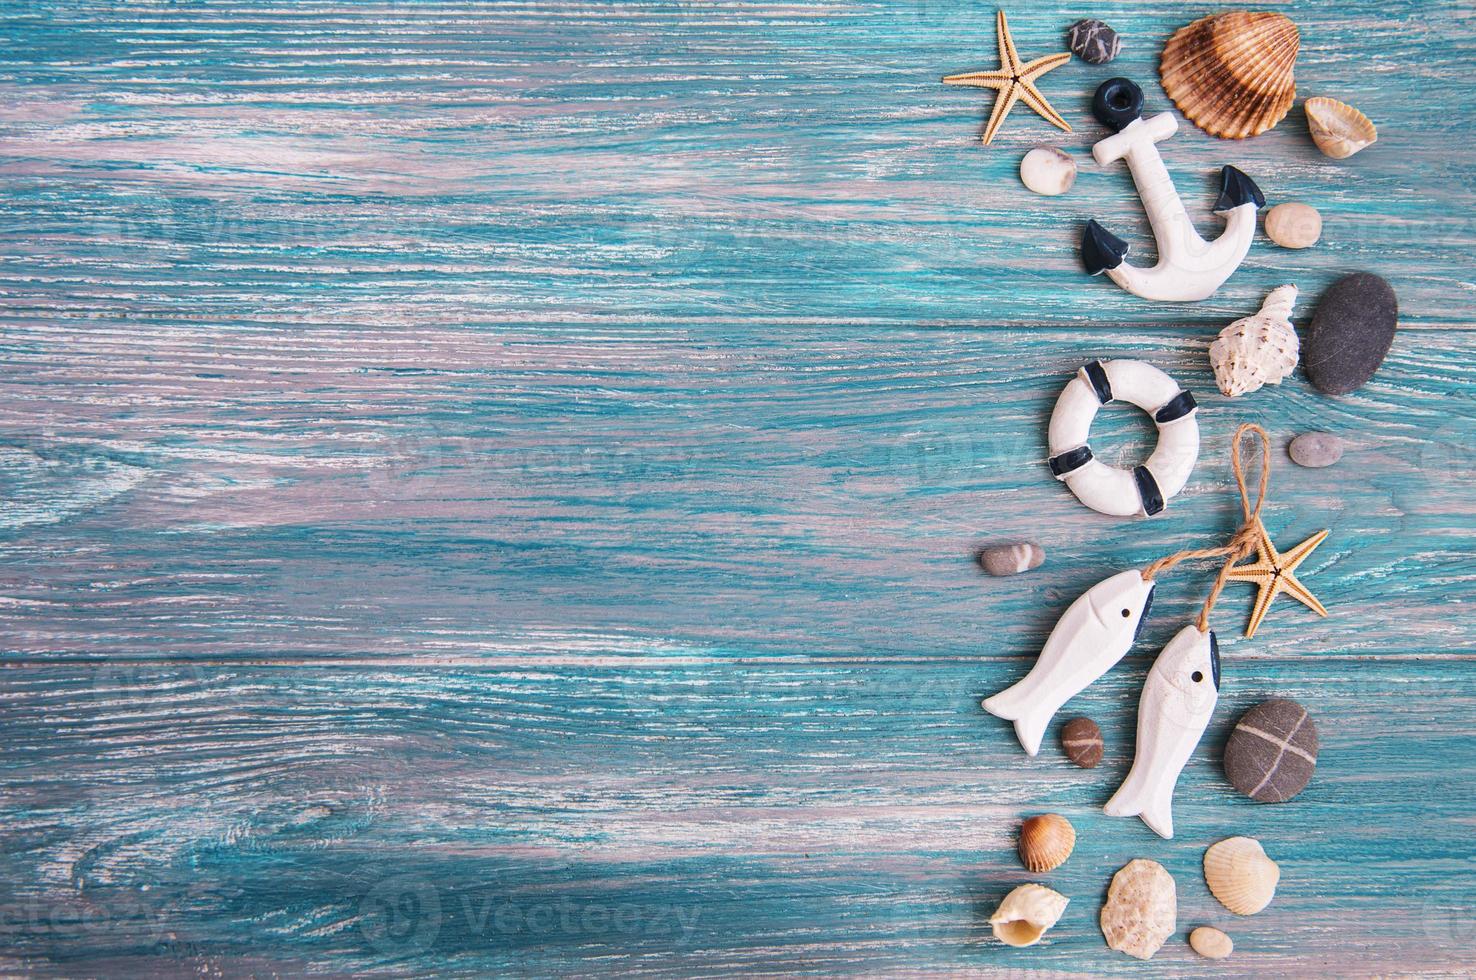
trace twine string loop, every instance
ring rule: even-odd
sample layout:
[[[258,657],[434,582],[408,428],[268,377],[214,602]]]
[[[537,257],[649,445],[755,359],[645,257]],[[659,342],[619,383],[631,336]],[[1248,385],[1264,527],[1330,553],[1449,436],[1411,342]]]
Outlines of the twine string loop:
[[[1271,461],[1269,436],[1259,424],[1245,422],[1236,431],[1231,448],[1232,471],[1235,477],[1242,507],[1243,522],[1223,547],[1184,550],[1160,558],[1143,570],[1142,577],[1147,582],[1184,561],[1215,558],[1225,559],[1214,584],[1199,614],[1197,625],[1201,632],[1207,632],[1209,616],[1227,581],[1231,567],[1255,552],[1260,534],[1260,517],[1268,492]],[[1255,503],[1251,502],[1245,474],[1241,449],[1243,437],[1252,432],[1260,441],[1262,459]]]

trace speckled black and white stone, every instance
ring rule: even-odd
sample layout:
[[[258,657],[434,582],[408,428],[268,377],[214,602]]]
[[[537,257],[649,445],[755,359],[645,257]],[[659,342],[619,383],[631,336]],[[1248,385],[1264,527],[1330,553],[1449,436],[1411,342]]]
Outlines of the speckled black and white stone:
[[[1084,19],[1073,24],[1068,33],[1068,42],[1070,50],[1084,61],[1094,64],[1104,64],[1111,61],[1119,54],[1121,47],[1121,40],[1119,35],[1103,21],[1095,19]]]

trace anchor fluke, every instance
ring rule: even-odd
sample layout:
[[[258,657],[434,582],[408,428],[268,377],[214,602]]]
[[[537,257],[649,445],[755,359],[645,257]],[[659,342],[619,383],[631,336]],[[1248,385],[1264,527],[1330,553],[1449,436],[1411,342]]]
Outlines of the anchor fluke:
[[[1121,265],[1129,250],[1128,243],[1109,232],[1093,219],[1088,221],[1084,229],[1081,242],[1081,253],[1082,259],[1089,274],[1096,275],[1116,268]]]
[[[1253,202],[1257,209],[1265,205],[1264,195],[1253,180],[1235,167],[1226,165],[1222,170],[1222,184],[1220,193],[1213,207],[1215,213],[1223,213],[1245,204]]]

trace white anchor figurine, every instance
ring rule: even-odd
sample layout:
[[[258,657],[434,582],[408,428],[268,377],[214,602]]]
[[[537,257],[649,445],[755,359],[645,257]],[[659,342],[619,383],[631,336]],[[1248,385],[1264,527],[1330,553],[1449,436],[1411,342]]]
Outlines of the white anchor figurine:
[[[1212,242],[1205,242],[1194,229],[1155,145],[1176,133],[1177,121],[1169,112],[1142,119],[1142,90],[1126,78],[1112,78],[1098,88],[1093,101],[1093,115],[1115,133],[1093,145],[1092,154],[1100,166],[1126,158],[1158,244],[1159,264],[1148,270],[1123,262],[1129,246],[1093,220],[1088,221],[1081,243],[1082,258],[1090,275],[1106,272],[1121,288],[1146,299],[1165,301],[1197,301],[1211,296],[1245,258],[1255,233],[1258,209],[1266,203],[1262,192],[1251,179],[1231,165],[1222,169],[1222,188],[1213,210],[1227,221],[1224,232]]]

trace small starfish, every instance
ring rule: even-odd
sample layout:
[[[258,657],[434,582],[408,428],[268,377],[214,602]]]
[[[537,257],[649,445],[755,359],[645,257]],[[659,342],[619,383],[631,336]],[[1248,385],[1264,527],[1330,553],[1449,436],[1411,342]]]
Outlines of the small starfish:
[[[1227,580],[1255,583],[1259,589],[1245,633],[1246,638],[1253,637],[1276,596],[1283,591],[1324,617],[1328,615],[1327,611],[1296,577],[1295,570],[1330,533],[1324,529],[1285,553],[1278,553],[1262,523],[1256,517],[1257,545],[1257,560],[1253,563],[1231,567]]]
[[[1054,125],[1067,132],[1073,131],[1069,125],[1044,98],[1035,86],[1035,81],[1047,72],[1064,64],[1072,58],[1069,51],[1039,58],[1028,63],[1021,62],[1010,34],[1003,9],[997,11],[997,32],[1001,66],[999,70],[951,75],[943,79],[944,84],[963,85],[993,89],[998,93],[991,115],[982,137],[985,146],[990,143],[1016,101],[1022,99],[1031,108]]]

